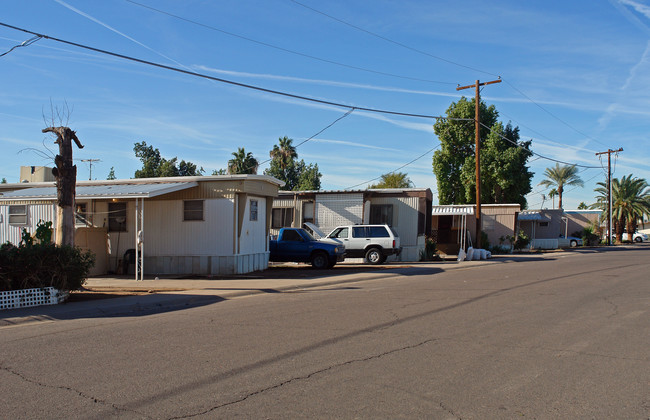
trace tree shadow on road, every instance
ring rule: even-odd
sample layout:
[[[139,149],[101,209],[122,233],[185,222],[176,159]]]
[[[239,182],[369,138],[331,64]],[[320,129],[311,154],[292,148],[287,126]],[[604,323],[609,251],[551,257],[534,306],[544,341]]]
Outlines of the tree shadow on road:
[[[170,294],[148,294],[135,296],[122,296],[111,299],[96,299],[85,301],[7,310],[0,312],[0,327],[39,321],[107,318],[124,317],[138,317],[190,309],[217,303],[227,299],[212,295]]]

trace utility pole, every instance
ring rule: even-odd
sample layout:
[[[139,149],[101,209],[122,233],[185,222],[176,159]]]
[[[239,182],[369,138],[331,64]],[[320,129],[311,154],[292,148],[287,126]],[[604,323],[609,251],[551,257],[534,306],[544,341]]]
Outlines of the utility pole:
[[[622,152],[623,148],[622,147],[616,150],[608,149],[607,151],[603,152],[596,153],[597,156],[605,154],[609,155],[608,156],[608,163],[607,186],[608,215],[607,222],[607,245],[611,245],[611,233],[612,223],[612,193],[611,170],[611,154],[614,153]]]
[[[92,180],[92,168],[93,162],[98,162],[102,160],[98,159],[81,159],[81,162],[89,162],[90,170],[89,176],[89,180]]]
[[[481,210],[480,187],[481,183],[480,176],[480,87],[491,84],[500,83],[501,79],[496,80],[480,83],[478,79],[474,85],[458,86],[456,89],[457,91],[469,88],[475,88],[475,162],[476,168],[475,170],[476,178],[476,248],[481,249]]]

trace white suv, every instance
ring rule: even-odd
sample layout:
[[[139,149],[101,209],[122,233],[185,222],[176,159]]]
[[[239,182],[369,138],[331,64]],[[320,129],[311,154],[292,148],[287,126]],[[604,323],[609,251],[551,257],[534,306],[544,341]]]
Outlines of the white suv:
[[[322,234],[314,224],[306,223],[309,228],[322,237],[322,240],[330,242],[341,243],[345,246],[345,254],[346,258],[364,258],[369,264],[382,264],[388,255],[399,255],[401,252],[400,240],[398,235],[389,225],[352,225],[340,226],[336,228],[326,236]]]

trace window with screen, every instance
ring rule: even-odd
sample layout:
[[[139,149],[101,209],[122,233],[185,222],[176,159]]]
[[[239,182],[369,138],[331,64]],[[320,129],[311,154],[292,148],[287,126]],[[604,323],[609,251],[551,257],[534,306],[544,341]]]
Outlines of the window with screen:
[[[8,218],[9,224],[14,225],[23,225],[27,224],[27,205],[9,205],[9,213]]]
[[[204,221],[204,200],[185,200],[183,203],[183,221]]]
[[[256,200],[251,200],[250,203],[250,221],[257,221],[258,219],[258,201]]]

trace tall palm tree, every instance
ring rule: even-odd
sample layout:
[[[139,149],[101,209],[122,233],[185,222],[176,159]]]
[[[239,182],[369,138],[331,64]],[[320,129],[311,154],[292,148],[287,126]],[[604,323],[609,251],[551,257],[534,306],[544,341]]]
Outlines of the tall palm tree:
[[[544,173],[547,179],[542,181],[537,185],[542,185],[546,187],[556,187],[559,199],[559,203],[558,208],[563,209],[563,197],[564,187],[573,185],[580,186],[584,186],[583,182],[577,174],[578,171],[575,165],[562,165],[556,163],[555,167],[547,168]]]
[[[552,199],[552,204],[553,210],[555,207],[554,200],[557,195],[558,197],[558,193],[557,189],[553,188],[548,194],[548,197]]]
[[[238,148],[238,152],[232,152],[233,158],[228,161],[228,174],[256,174],[259,163],[253,156],[251,152],[246,153],[244,148]]]
[[[270,152],[270,157],[278,161],[278,167],[283,171],[285,171],[292,161],[297,158],[298,154],[297,154],[296,149],[292,144],[293,140],[285,136],[286,137],[279,138],[279,145],[274,145],[272,150]]]
[[[617,241],[621,242],[624,228],[626,228],[629,234],[633,233],[636,229],[637,221],[646,214],[650,214],[650,187],[644,178],[632,178],[632,174],[624,176],[620,180],[616,178],[612,179],[612,217],[615,221],[616,233],[616,237]],[[605,213],[608,209],[607,194],[607,184],[603,182],[597,182],[598,187],[594,191],[599,194],[596,196],[597,202],[589,207],[603,209]]]

